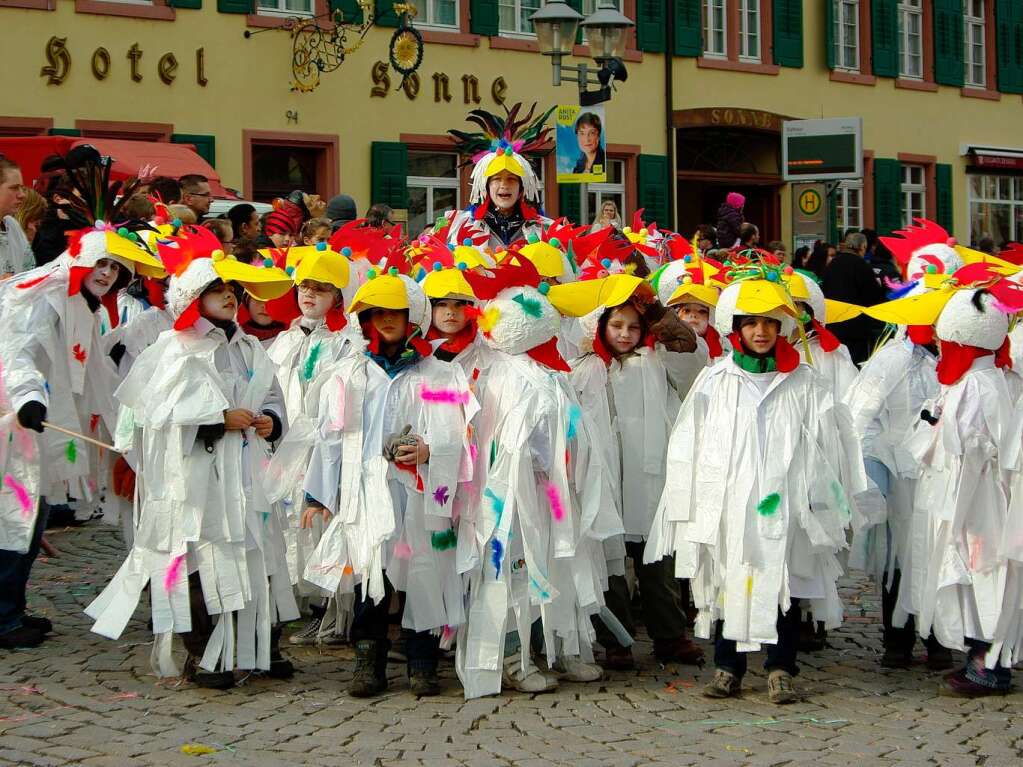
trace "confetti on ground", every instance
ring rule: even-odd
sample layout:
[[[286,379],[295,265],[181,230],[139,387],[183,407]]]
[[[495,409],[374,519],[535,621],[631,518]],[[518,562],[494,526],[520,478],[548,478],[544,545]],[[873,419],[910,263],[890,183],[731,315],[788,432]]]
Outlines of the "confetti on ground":
[[[218,749],[214,747],[197,743],[189,743],[181,746],[180,751],[186,755],[199,756],[216,753]]]

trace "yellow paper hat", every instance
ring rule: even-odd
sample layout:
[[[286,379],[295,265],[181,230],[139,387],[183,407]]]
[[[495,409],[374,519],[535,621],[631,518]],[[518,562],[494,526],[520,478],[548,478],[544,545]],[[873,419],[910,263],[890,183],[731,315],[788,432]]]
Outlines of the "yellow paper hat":
[[[470,244],[465,243],[456,246],[452,252],[452,259],[456,265],[464,264],[467,269],[480,268],[490,268],[494,265],[488,262],[482,252]]]
[[[609,308],[621,305],[628,301],[639,286],[643,284],[644,280],[629,274],[617,273],[606,277],[551,286],[547,294],[548,299],[564,316],[582,317],[601,307]]]
[[[358,289],[353,298],[349,311],[355,313],[368,309],[377,308],[400,310],[410,308],[408,294],[405,282],[400,278],[396,269],[385,274],[376,274],[375,270],[370,270],[367,281]]]
[[[292,275],[296,286],[305,280],[310,280],[330,284],[339,289],[347,287],[350,277],[350,267],[348,259],[339,253],[329,248],[325,242],[315,245],[289,249],[288,253],[289,269],[294,256],[295,264]]]
[[[267,301],[281,297],[293,287],[293,282],[286,272],[276,267],[258,267],[224,255],[222,251],[216,251],[212,258],[214,270],[223,282],[236,282],[250,295],[258,300]]]
[[[507,171],[521,178],[524,174],[521,163],[517,160],[515,154],[509,152],[496,155],[486,166],[485,177],[488,179],[503,171]]]
[[[421,284],[427,298],[438,299],[450,298],[475,302],[475,296],[471,287],[465,278],[461,269],[455,268],[437,268],[440,264],[435,264],[433,269],[429,271],[423,279]]]
[[[161,261],[133,240],[111,231],[105,231],[105,246],[107,253],[117,259],[128,261],[132,263],[136,273],[145,277],[160,278],[166,276],[166,272]]]
[[[990,264],[994,267],[1001,273],[1007,276],[1015,274],[1021,270],[1020,266],[1006,260],[990,254],[960,245],[955,245],[955,249],[960,255],[964,264],[985,263]]]
[[[562,251],[548,242],[539,240],[523,246],[516,252],[533,263],[541,277],[548,278],[557,278],[563,276],[565,269],[565,260]]]
[[[668,307],[682,303],[695,302],[704,304],[710,307],[716,307],[719,295],[719,290],[709,285],[695,283],[690,276],[686,275],[668,300]]]

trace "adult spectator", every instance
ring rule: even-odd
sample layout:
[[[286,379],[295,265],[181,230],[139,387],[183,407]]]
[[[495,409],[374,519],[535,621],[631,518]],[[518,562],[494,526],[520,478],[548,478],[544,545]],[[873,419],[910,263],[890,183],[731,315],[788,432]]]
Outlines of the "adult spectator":
[[[622,220],[619,214],[615,200],[604,200],[601,205],[599,216],[593,222],[590,231],[595,232],[599,231],[609,226],[611,226],[618,230],[623,228]]]
[[[201,223],[209,210],[212,198],[210,185],[207,177],[199,174],[186,174],[179,179],[181,190],[181,202],[193,211],[197,222]]]
[[[147,184],[149,195],[155,198],[166,205],[177,204],[181,202],[182,190],[180,182],[176,179],[166,176],[158,176],[151,179]]]
[[[902,274],[895,262],[892,253],[879,240],[877,233],[871,229],[865,229],[861,232],[867,239],[867,252],[865,258],[872,268],[882,286],[887,286],[886,281],[897,282],[902,281]]]
[[[867,238],[861,233],[854,233],[849,235],[841,248],[824,270],[822,284],[823,292],[827,298],[867,307],[886,301],[886,292],[875,275],[874,271],[864,258],[867,248]],[[883,323],[865,315],[828,327],[848,348],[854,362],[861,364],[869,358],[884,327]]]
[[[357,218],[357,207],[355,201],[351,196],[344,194],[340,194],[331,198],[327,204],[325,215],[331,222],[332,230],[336,231],[341,227]]]
[[[128,221],[150,221],[155,215],[155,205],[147,194],[140,193],[135,195],[125,203],[121,210],[122,218]]]
[[[34,267],[35,263],[28,240],[14,216],[25,198],[25,190],[19,166],[12,161],[0,155],[0,279],[6,279],[15,274]]]
[[[260,218],[254,206],[248,203],[239,203],[228,210],[227,216],[231,223],[236,240],[254,240],[260,235]]]
[[[825,270],[827,266],[837,253],[837,248],[832,244],[818,240],[815,243],[813,249],[804,262],[804,268],[822,279]]]
[[[842,235],[841,241],[843,245],[851,234],[859,233],[860,229],[856,227],[850,227],[845,230]]]
[[[717,232],[715,228],[709,224],[700,224],[697,228],[696,236],[698,249],[701,254],[706,256],[708,253],[716,248],[717,238]]]
[[[807,269],[806,265],[810,254],[810,247],[805,245],[798,248],[793,252],[792,265],[795,269]]]
[[[785,264],[789,263],[789,257],[785,243],[779,240],[769,242],[768,249],[774,256],[779,259],[779,262]]]
[[[48,207],[46,199],[33,189],[25,187],[25,197],[15,214],[15,218],[30,244],[35,237],[39,226],[46,214]]]
[[[718,210],[716,226],[717,236],[717,243],[720,248],[732,248],[738,241],[740,228],[744,220],[743,210],[746,198],[738,192],[729,192]]]
[[[747,222],[742,224],[739,230],[738,245],[739,250],[757,247],[759,244],[759,230],[756,225]]]
[[[378,228],[391,228],[395,223],[391,220],[392,208],[385,204],[379,203],[371,206],[366,215],[367,226]]]
[[[213,219],[208,219],[202,223],[202,226],[213,232],[216,237],[220,240],[224,254],[231,255],[234,251],[234,234],[232,225],[229,219],[215,218]]]

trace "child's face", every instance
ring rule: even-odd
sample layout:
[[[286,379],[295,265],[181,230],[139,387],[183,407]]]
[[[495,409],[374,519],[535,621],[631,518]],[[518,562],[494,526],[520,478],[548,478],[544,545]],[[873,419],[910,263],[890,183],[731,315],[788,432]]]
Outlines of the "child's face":
[[[443,299],[435,302],[432,311],[432,323],[439,333],[449,338],[458,334],[467,326],[468,322],[465,310],[467,305],[465,301],[453,299]]]
[[[84,286],[94,297],[99,298],[105,296],[118,280],[122,266],[112,259],[100,258],[83,281]]]
[[[268,234],[268,237],[276,248],[283,248],[291,246],[293,242],[293,238],[291,234],[286,232],[277,232]]]
[[[741,326],[740,335],[745,345],[748,349],[757,354],[768,354],[774,349],[780,330],[780,323],[776,320],[765,317],[748,317]]]
[[[261,326],[267,326],[272,324],[273,320],[266,310],[264,302],[250,297],[248,303],[248,310],[253,324]]]
[[[202,293],[200,300],[200,313],[205,319],[224,321],[234,321],[238,307],[238,301],[234,285],[230,283],[217,282]]]
[[[335,305],[337,301],[337,292],[333,285],[308,279],[302,281],[297,288],[299,308],[304,317],[312,319],[322,319]]]
[[[604,335],[604,342],[615,356],[630,353],[640,343],[642,330],[639,313],[632,305],[623,305],[614,309],[608,320]]]
[[[408,310],[397,310],[378,308],[373,308],[371,314],[371,322],[383,342],[391,344],[400,342],[405,338],[408,319]]]
[[[328,227],[322,227],[314,231],[312,235],[303,238],[303,245],[315,245],[320,242],[325,242],[330,238],[331,232]]]
[[[682,303],[678,309],[678,315],[680,319],[690,325],[699,336],[704,336],[707,330],[709,324],[710,310],[706,305],[699,303]]]

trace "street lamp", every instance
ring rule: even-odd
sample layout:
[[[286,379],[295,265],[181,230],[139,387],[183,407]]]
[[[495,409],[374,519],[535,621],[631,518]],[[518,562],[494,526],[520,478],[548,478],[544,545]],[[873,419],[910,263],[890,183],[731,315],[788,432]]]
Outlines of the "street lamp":
[[[614,80],[623,81],[627,80],[627,71],[621,59],[627,34],[634,22],[617,10],[615,0],[598,0],[598,6],[594,13],[585,18],[562,0],[548,0],[544,6],[531,16],[541,53],[552,58],[553,86],[559,86],[563,80],[577,83],[579,87],[580,106],[589,106],[611,99],[611,84]],[[584,62],[577,65],[563,65],[562,58],[572,53],[577,31],[580,26],[585,30],[593,58],[601,67],[595,71]],[[599,85],[595,91],[586,90],[588,85]]]

